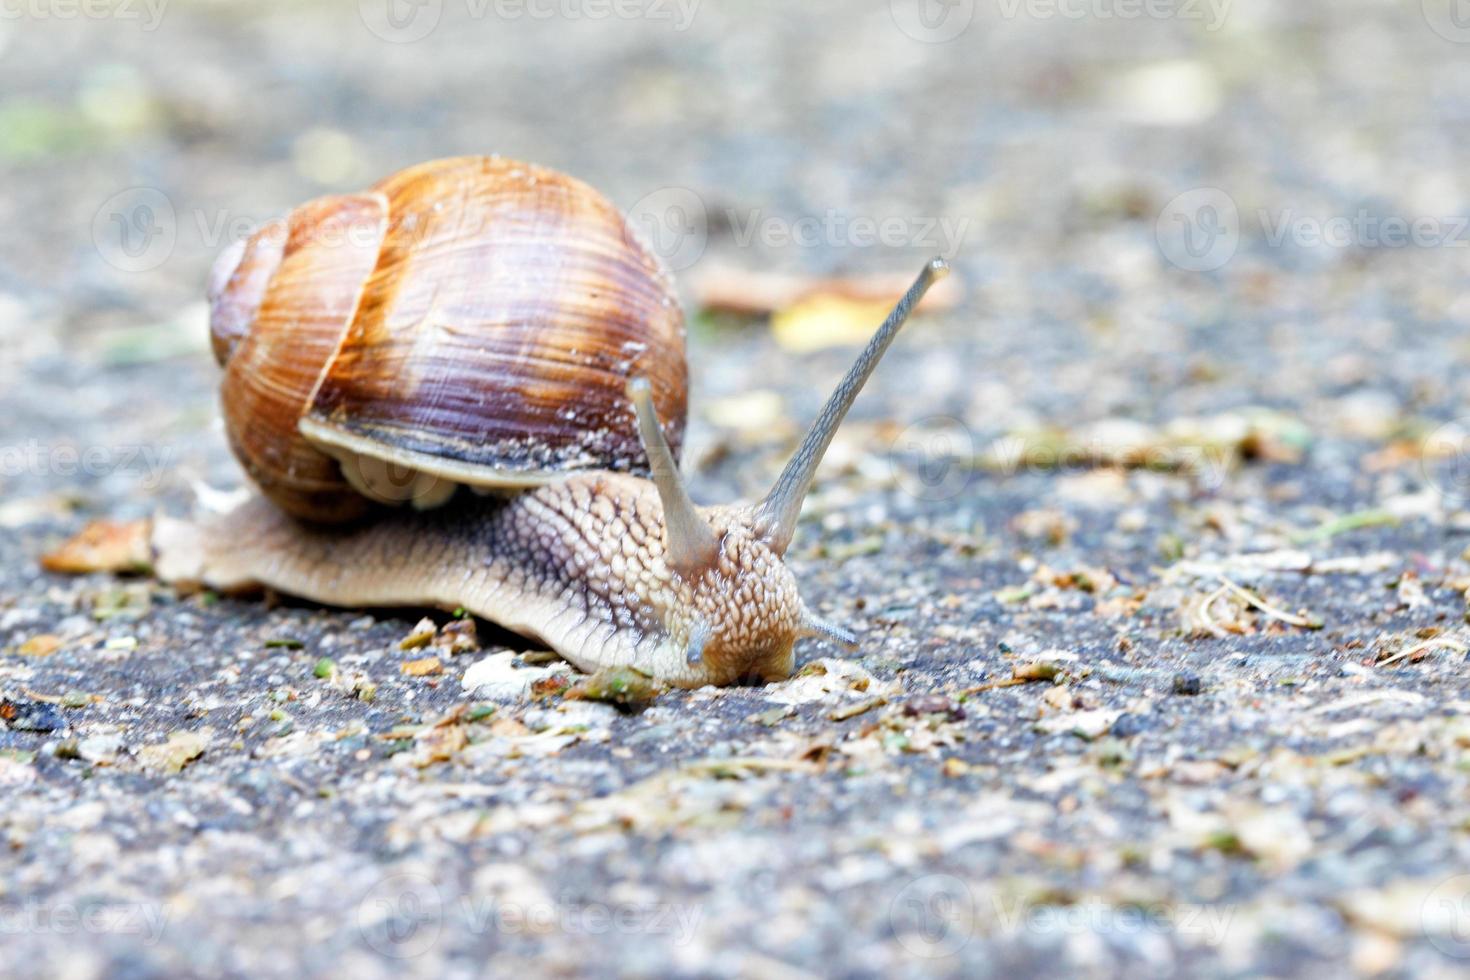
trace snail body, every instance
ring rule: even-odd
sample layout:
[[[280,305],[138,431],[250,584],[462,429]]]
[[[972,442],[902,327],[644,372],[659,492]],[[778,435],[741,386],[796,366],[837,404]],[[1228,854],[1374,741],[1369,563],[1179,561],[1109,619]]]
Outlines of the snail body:
[[[348,526],[304,525],[259,496],[205,525],[162,519],[154,525],[155,568],[166,580],[202,581],[225,592],[264,584],[284,593],[346,608],[400,606],[461,608],[546,645],[583,671],[624,665],[679,686],[786,678],[792,670],[794,638],[802,632],[805,614],[789,569],[751,531],[749,518],[737,508],[710,508],[700,514],[727,544],[719,561],[700,576],[686,578],[671,570],[662,551],[661,503],[652,483],[624,473],[576,474],[505,500],[461,495],[438,509],[396,511],[375,522]],[[719,637],[705,640],[701,656],[689,657],[704,622],[720,624]]]
[[[263,495],[201,524],[161,518],[153,527],[154,566],[162,578],[230,590],[260,585],[330,605],[458,607],[544,643],[581,669],[628,666],[682,687],[789,677],[797,638],[819,634],[850,644],[853,637],[808,611],[783,560],[817,465],[861,387],[925,291],[948,270],[942,259],[930,261],[838,386],[769,494],[759,502],[697,508],[688,497],[676,464],[687,404],[683,322],[669,276],[607,201],[584,184],[551,171],[495,158],[460,158],[412,167],[363,193],[313,201],[220,257],[210,284],[213,345],[225,369],[222,397],[230,442]],[[460,485],[503,491],[494,497],[456,492]]]

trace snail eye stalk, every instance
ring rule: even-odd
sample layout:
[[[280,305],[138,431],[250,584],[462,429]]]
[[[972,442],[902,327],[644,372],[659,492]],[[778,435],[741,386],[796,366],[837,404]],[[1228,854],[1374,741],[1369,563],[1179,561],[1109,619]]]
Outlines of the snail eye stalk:
[[[680,575],[687,578],[714,567],[719,558],[720,540],[697,512],[688,494],[676,462],[660,427],[648,380],[640,377],[629,380],[626,390],[636,412],[640,436],[651,467],[652,477],[662,504],[664,516],[665,551],[669,566]]]
[[[774,551],[783,555],[792,540],[802,504],[814,478],[817,467],[856,397],[899,331],[930,287],[949,273],[949,264],[942,258],[934,258],[928,262],[914,283],[882,324],[831,396],[768,495],[758,507],[756,527]]]

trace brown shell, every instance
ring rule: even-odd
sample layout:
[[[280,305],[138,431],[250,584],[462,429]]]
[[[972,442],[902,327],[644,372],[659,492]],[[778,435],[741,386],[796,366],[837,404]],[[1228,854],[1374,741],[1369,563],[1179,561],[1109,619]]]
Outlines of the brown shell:
[[[670,443],[678,450],[688,409],[683,319],[668,272],[632,235],[623,216],[593,188],[555,171],[499,158],[467,157],[425,163],[389,177],[366,193],[313,200],[221,257],[211,287],[212,338],[226,369],[223,396],[227,429],[238,456],[267,495],[296,516],[322,521],[353,519],[371,506],[347,486],[363,487],[377,499],[440,498],[435,479],[481,486],[530,486],[582,469],[647,470],[625,389],[629,376],[647,376]]]

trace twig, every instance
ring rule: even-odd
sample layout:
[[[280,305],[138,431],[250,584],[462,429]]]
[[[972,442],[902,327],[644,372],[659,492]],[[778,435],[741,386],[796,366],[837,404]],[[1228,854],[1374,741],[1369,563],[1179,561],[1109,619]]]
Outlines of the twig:
[[[859,702],[839,707],[828,713],[828,719],[834,721],[845,721],[887,703],[887,698],[883,696],[877,696]]]
[[[1022,685],[1029,683],[1040,682],[1042,678],[1021,678],[1014,677],[1006,679],[982,684],[960,691],[957,696],[963,698],[970,695],[996,689]]]
[[[1405,659],[1415,659],[1433,649],[1440,648],[1451,650],[1463,654],[1470,650],[1466,645],[1448,636],[1431,638],[1399,652],[1377,663],[1380,668]]]
[[[1199,618],[1206,632],[1218,638],[1225,638],[1228,631],[1221,627],[1217,626],[1211,612],[1212,605],[1226,594],[1226,589],[1222,587],[1208,594],[1201,604]]]
[[[53,704],[64,704],[68,699],[68,695],[50,695],[28,688],[22,688],[24,695],[32,700]],[[105,700],[102,696],[95,694],[83,694],[89,703],[101,703]]]
[[[1378,509],[1351,513],[1326,522],[1314,529],[1295,533],[1289,538],[1293,543],[1298,544],[1318,542],[1329,540],[1339,534],[1358,529],[1378,526],[1395,525],[1399,522],[1398,517],[1389,511]]]
[[[690,774],[709,772],[718,774],[723,771],[737,770],[766,771],[815,772],[820,768],[809,761],[752,756],[750,757],[734,757],[723,759],[709,759],[693,762],[683,767],[683,771]]]
[[[1310,619],[1290,614],[1274,606],[1221,575],[1220,579],[1224,586],[1248,604],[1270,618],[1298,627],[1315,630],[1324,628],[1323,620],[1314,617]]]

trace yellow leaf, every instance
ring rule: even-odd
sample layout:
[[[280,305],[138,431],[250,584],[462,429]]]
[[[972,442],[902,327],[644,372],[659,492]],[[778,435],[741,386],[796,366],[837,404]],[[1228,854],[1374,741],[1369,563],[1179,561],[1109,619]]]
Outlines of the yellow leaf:
[[[853,345],[865,342],[883,321],[890,309],[890,304],[884,301],[858,300],[828,293],[810,295],[775,313],[771,321],[773,336],[783,348],[797,352],[813,351],[828,347]]]
[[[160,745],[147,746],[140,750],[139,759],[145,767],[162,770],[165,774],[177,774],[189,763],[203,754],[209,743],[211,733],[207,729],[196,732],[178,731],[170,733],[167,741]]]
[[[61,638],[50,634],[39,634],[30,638],[20,645],[18,651],[20,655],[32,657],[47,657],[58,651],[63,645]]]
[[[442,671],[443,665],[439,657],[433,656],[404,662],[401,666],[401,674],[408,676],[423,676],[437,674]]]

